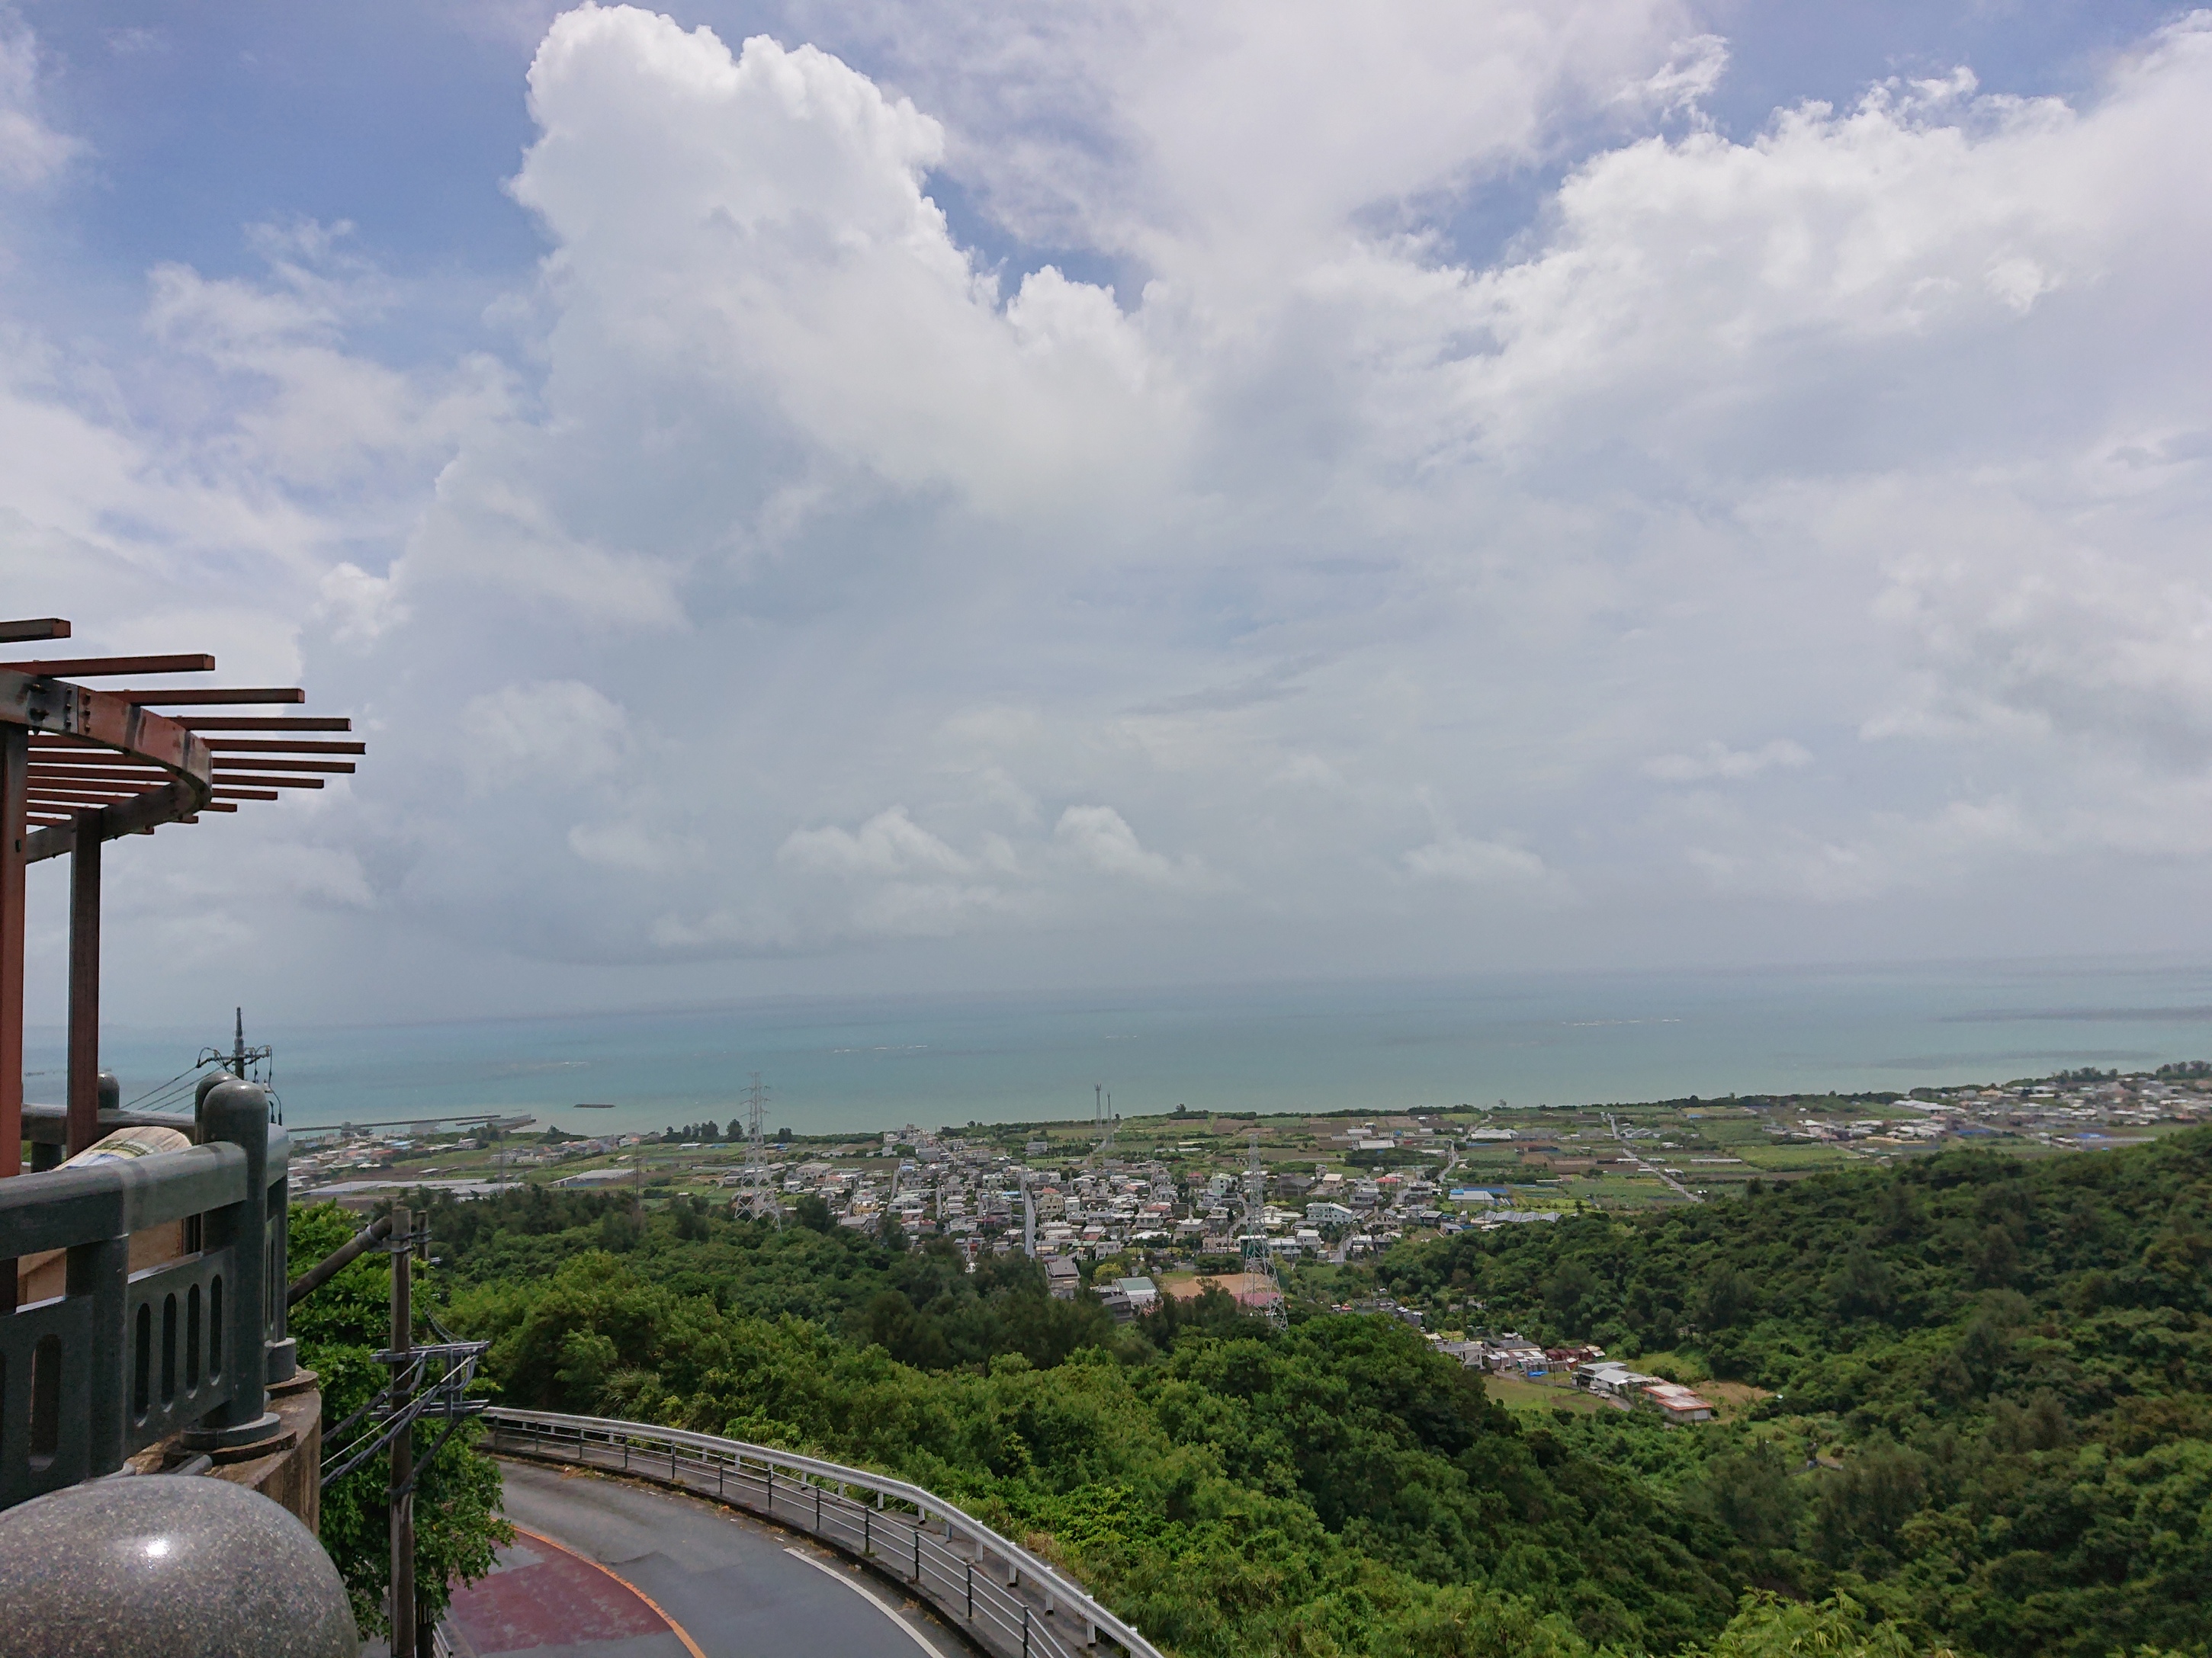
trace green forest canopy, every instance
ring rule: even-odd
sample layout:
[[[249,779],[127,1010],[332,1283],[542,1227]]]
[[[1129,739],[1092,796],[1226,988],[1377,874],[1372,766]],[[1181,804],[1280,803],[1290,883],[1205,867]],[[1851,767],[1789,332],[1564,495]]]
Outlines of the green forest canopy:
[[[1775,1394],[1740,1420],[1686,1430],[1627,1413],[1511,1415],[1405,1324],[1302,1304],[1277,1332],[1216,1294],[1120,1327],[1091,1303],[1053,1302],[1031,1263],[1000,1259],[971,1275],[940,1245],[910,1253],[838,1227],[736,1223],[688,1198],[638,1216],[627,1198],[529,1190],[471,1205],[431,1203],[451,1322],[493,1340],[491,1370],[509,1402],[651,1419],[818,1452],[924,1482],[1060,1560],[1161,1643],[1185,1655],[1315,1654],[1918,1652],[1946,1647],[1984,1658],[2094,1658],[2148,1646],[2206,1658],[2203,1604],[2212,1586],[2211,1131],[2138,1150],[2029,1163],[1968,1153],[1753,1190],[1739,1201],[1401,1245],[1372,1269],[1378,1284],[1416,1306],[1473,1306],[1468,1319],[1744,1380]]]

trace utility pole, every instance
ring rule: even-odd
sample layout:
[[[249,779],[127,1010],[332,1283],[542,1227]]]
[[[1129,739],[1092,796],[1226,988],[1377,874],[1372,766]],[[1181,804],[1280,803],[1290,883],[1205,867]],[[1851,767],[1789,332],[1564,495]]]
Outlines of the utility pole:
[[[416,1619],[412,1430],[406,1426],[392,1436],[389,1448],[390,1477],[388,1499],[391,1557],[391,1658],[418,1658]],[[395,1356],[404,1356],[411,1348],[411,1214],[405,1206],[395,1206],[392,1213],[391,1346]],[[408,1375],[406,1358],[397,1357],[392,1370],[395,1395]],[[404,1409],[404,1402],[394,1397],[395,1408]]]

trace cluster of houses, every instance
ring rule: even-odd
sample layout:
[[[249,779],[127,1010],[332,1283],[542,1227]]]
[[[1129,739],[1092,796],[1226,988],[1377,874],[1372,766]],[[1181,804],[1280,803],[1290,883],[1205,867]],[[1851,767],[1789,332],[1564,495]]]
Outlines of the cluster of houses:
[[[1468,1366],[1537,1381],[1565,1374],[1574,1387],[1620,1409],[1651,1409],[1669,1424],[1692,1424],[1713,1420],[1717,1413],[1713,1404],[1687,1387],[1636,1371],[1624,1363],[1607,1359],[1601,1348],[1593,1345],[1547,1348],[1511,1332],[1470,1340],[1439,1342],[1439,1348]]]
[[[1156,1160],[1105,1159],[1101,1165],[1066,1169],[1045,1163],[1050,1145],[1033,1141],[1021,1162],[989,1146],[911,1127],[884,1136],[897,1167],[887,1172],[868,1148],[872,1166],[856,1166],[851,1147],[776,1168],[776,1182],[787,1200],[807,1193],[823,1199],[840,1224],[872,1230],[894,1219],[908,1237],[948,1236],[1003,1252],[1025,1239],[1041,1258],[1070,1254],[1094,1260],[1134,1248],[1194,1255],[1247,1254],[1255,1218],[1248,1212],[1244,1175],[1224,1169],[1194,1176]],[[1417,1227],[1455,1230],[1462,1224],[1436,1182],[1415,1174],[1330,1171],[1316,1175],[1268,1172],[1256,1224],[1267,1255],[1280,1261],[1307,1256],[1346,1259],[1377,1250]],[[1481,1206],[1485,1221],[1517,1218],[1504,1189],[1452,1190],[1454,1202]]]

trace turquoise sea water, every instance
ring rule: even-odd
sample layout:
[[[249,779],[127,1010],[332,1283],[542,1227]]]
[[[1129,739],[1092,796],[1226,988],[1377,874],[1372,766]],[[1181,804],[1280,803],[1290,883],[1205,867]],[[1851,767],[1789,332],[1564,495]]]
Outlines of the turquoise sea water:
[[[1437,981],[1134,990],[1082,994],[767,999],[708,1008],[371,1027],[264,1028],[246,1010],[249,1040],[272,1042],[288,1122],[301,1126],[490,1110],[524,1112],[573,1130],[625,1131],[737,1114],[750,1072],[759,1071],[772,1090],[769,1121],[806,1133],[1027,1119],[1088,1119],[1100,1083],[1124,1115],[1168,1109],[1385,1109],[1507,1100],[1516,1106],[1999,1079],[2083,1066],[2125,1069],[2212,1054],[2212,965],[2137,963],[1929,966],[1670,974],[1555,974]],[[187,1066],[204,1043],[228,1044],[228,1031],[131,1028],[106,1032],[102,1053],[131,1099]],[[33,1101],[62,1096],[61,1032],[29,1032],[26,1090]],[[574,1111],[583,1101],[613,1102],[614,1111]]]

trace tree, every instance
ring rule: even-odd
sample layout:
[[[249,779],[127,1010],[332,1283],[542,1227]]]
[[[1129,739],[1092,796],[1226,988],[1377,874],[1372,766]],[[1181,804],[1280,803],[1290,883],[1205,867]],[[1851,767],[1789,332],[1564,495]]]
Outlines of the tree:
[[[1732,1266],[1725,1263],[1715,1266],[1707,1275],[1700,1296],[1698,1309],[1698,1321],[1706,1331],[1725,1330],[1753,1309],[1756,1293],[1749,1278]]]
[[[479,1432],[472,1423],[461,1429],[431,1462],[419,1465],[415,1508],[416,1601],[419,1618],[432,1624],[443,1616],[453,1585],[477,1581],[490,1571],[496,1547],[512,1540],[514,1532],[500,1515],[501,1478],[498,1465],[476,1448]],[[389,1345],[391,1277],[386,1260],[371,1254],[354,1262],[290,1311],[289,1331],[299,1341],[300,1363],[316,1372],[322,1386],[325,1433],[368,1402],[386,1379],[373,1354]],[[370,1634],[388,1633],[386,1599],[389,1586],[388,1459],[380,1452],[354,1473],[326,1487],[322,1495],[320,1540],[344,1581],[358,1627]],[[335,1204],[292,1206],[287,1250],[295,1264],[320,1260],[352,1237],[355,1224]]]
[[[1853,1244],[1845,1254],[1838,1269],[1830,1280],[1830,1288],[1838,1314],[1844,1318],[1882,1316],[1889,1309],[1893,1282],[1889,1267],[1863,1242]]]

